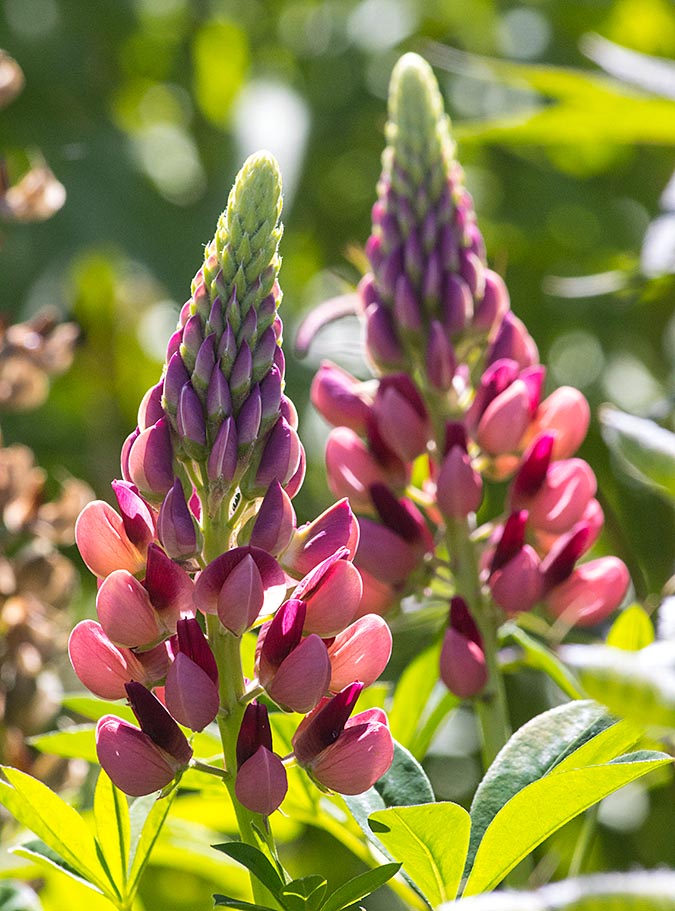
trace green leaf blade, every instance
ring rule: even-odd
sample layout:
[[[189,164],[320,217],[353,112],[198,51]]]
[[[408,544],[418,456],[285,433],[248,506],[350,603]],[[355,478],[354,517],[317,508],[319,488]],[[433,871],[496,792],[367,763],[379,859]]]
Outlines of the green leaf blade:
[[[359,875],[346,882],[332,893],[321,907],[321,911],[341,911],[371,894],[391,879],[400,869],[401,863],[388,863]]]
[[[401,861],[407,873],[423,893],[433,907],[456,896],[466,861],[471,821],[469,814],[461,807],[448,801],[418,806],[394,807],[372,814],[370,818],[371,825],[392,856]]]
[[[243,866],[261,882],[275,898],[279,898],[285,885],[281,877],[269,859],[259,850],[253,846],[239,841],[233,841],[211,846],[216,850],[224,854]]]
[[[481,841],[463,895],[470,896],[489,891],[497,886],[517,864],[548,837],[570,820],[623,786],[672,761],[670,757],[663,754],[651,754],[658,757],[633,761],[614,762],[582,769],[574,769],[546,776],[520,791],[502,808],[491,823]]]
[[[105,772],[101,769],[94,795],[94,815],[96,830],[96,838],[108,870],[111,881],[117,888],[121,897],[126,898],[131,833],[128,803],[125,795],[116,788]]]

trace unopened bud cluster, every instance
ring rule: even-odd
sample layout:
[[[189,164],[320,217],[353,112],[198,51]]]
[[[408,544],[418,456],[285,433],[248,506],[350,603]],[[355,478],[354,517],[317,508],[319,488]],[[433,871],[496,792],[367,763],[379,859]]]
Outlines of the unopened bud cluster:
[[[169,345],[162,379],[144,396],[137,428],[123,446],[121,480],[112,484],[120,512],[101,500],[88,505],[77,520],[77,542],[84,561],[99,580],[96,608],[98,619],[81,621],[70,634],[70,657],[78,677],[92,692],[105,699],[127,698],[140,727],[110,715],[100,720],[96,734],[99,760],[114,782],[126,793],[139,796],[170,785],[192,762],[191,732],[202,730],[219,716],[241,718],[232,740],[237,762],[224,770],[241,805],[266,816],[279,806],[287,790],[285,766],[274,751],[267,707],[252,697],[262,691],[283,710],[304,714],[293,743],[297,760],[321,786],[352,794],[368,789],[390,766],[394,749],[384,713],[350,716],[359,693],[382,673],[391,653],[391,634],[385,620],[362,610],[362,580],[352,561],[358,545],[359,527],[346,500],[341,500],[312,522],[298,527],[292,501],[304,474],[304,453],[297,434],[295,409],[285,394],[278,283],[281,191],[277,165],[266,153],[251,157],[240,173]],[[238,641],[253,629],[258,635],[254,674],[237,705],[222,706],[223,678],[234,670],[217,662],[215,640]]]
[[[383,614],[404,594],[423,589],[430,579],[433,565],[443,556],[449,529],[460,524],[470,534],[486,481],[509,482],[503,515],[485,517],[491,533],[473,535],[482,596],[508,616],[542,605],[567,625],[597,624],[620,604],[630,583],[627,568],[615,556],[581,562],[599,535],[604,521],[591,468],[575,455],[589,427],[589,406],[580,392],[566,386],[544,396],[545,373],[535,344],[521,321],[512,313],[505,282],[487,266],[482,237],[454,150],[438,87],[428,64],[412,53],[401,58],[392,76],[386,150],[373,215],[373,232],[365,247],[372,271],[363,278],[358,291],[365,323],[365,351],[379,378],[363,383],[326,361],[312,383],[312,401],[333,427],[326,444],[328,482],[335,496],[348,496],[360,518],[361,538],[355,561],[363,577],[367,609]],[[442,679],[461,697],[478,692],[488,679],[480,659],[481,639],[470,614],[477,607],[460,599],[453,602],[442,658]]]

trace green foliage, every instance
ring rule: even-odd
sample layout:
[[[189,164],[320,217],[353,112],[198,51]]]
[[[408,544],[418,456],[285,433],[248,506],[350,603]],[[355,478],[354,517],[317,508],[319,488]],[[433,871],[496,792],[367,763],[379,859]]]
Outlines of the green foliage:
[[[670,502],[675,501],[675,434],[659,426],[655,422],[624,413],[613,408],[604,407],[600,415],[604,439],[611,450],[618,458],[623,468],[633,477],[650,487]]]
[[[648,613],[638,604],[633,604],[621,611],[610,629],[605,641],[607,646],[628,651],[637,651],[650,645],[655,639],[654,627]]]
[[[256,879],[263,884],[284,911],[341,911],[375,891],[391,879],[399,870],[400,864],[386,864],[355,877],[328,894],[327,882],[323,877],[313,874],[287,883],[264,854],[256,848],[239,842],[230,842],[213,846],[219,851],[245,866]],[[218,893],[214,897],[216,905],[239,909],[260,909],[268,911],[264,906],[243,901]]]

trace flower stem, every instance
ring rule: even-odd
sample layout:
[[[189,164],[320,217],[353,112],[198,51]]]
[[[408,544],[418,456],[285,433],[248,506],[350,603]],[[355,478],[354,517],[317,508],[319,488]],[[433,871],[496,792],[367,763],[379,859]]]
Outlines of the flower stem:
[[[480,582],[478,566],[467,520],[455,519],[447,521],[447,542],[450,564],[456,584],[456,593],[464,598],[472,613],[481,634],[488,674],[488,681],[483,691],[475,701],[475,708],[481,732],[483,765],[487,769],[511,735],[508,707],[502,675],[498,663],[498,650],[497,633],[499,617],[491,601],[484,596]]]

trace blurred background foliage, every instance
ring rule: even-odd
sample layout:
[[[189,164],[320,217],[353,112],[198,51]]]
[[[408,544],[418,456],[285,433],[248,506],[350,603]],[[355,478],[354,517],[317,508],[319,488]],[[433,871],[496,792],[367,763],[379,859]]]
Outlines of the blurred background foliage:
[[[323,0],[0,0],[0,43],[25,71],[25,89],[0,115],[0,149],[11,184],[42,156],[66,190],[65,204],[51,219],[37,223],[0,222],[0,312],[5,321],[24,320],[48,305],[79,324],[82,334],[72,370],[55,381],[49,401],[33,412],[2,417],[3,440],[31,445],[41,466],[83,479],[108,500],[122,442],[133,427],[140,396],[158,377],[166,343],[239,164],[254,149],[268,147],[279,159],[285,180],[282,288],[286,338],[290,342],[303,315],[322,299],[349,290],[358,280],[380,165],[389,71],[402,51],[416,50],[431,60],[441,83],[492,264],[507,280],[514,310],[527,324],[549,369],[549,385],[574,384],[588,396],[595,414],[603,401],[672,429],[675,364],[675,180],[675,7],[667,0]],[[675,530],[672,508],[612,464],[595,419],[582,453],[596,470],[607,518],[607,548],[628,561],[639,597],[656,596],[673,572]],[[320,357],[329,356],[365,376],[357,329],[349,320],[318,335],[307,360],[297,363],[287,345],[289,390],[301,413],[300,429],[309,454],[308,482],[296,502],[302,520],[314,515],[330,501],[322,472],[323,425],[308,406],[309,382]],[[630,839],[607,809],[607,838],[597,846],[609,866],[675,861],[639,834],[649,811],[638,785]],[[451,799],[467,798],[477,771],[466,764],[472,737],[459,713],[445,744],[436,744]],[[664,829],[667,817],[656,809],[649,824]]]

